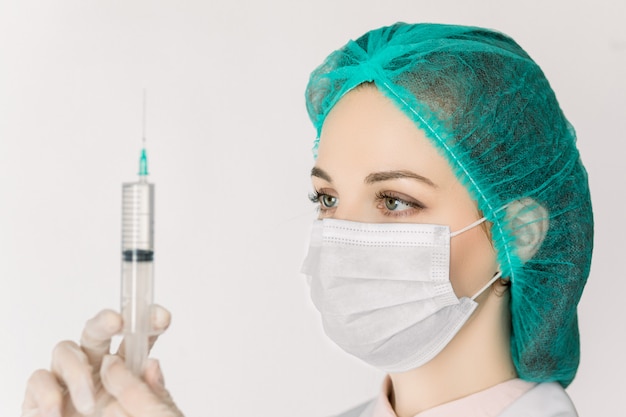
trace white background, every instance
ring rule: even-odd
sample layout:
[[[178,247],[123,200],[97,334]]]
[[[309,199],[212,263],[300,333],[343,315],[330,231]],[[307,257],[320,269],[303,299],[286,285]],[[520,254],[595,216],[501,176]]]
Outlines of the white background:
[[[568,390],[583,416],[624,415],[626,329],[624,263],[625,248],[624,123],[626,116],[626,2],[618,0],[576,1],[375,1],[371,0],[267,1],[2,0],[0,7],[0,317],[0,416],[18,415],[26,381],[33,369],[48,366],[51,349],[58,340],[79,337],[84,321],[103,307],[119,307],[121,182],[135,180],[141,133],[142,89],[148,89],[148,139],[152,178],[157,185],[156,300],[173,311],[173,324],[153,352],[161,359],[167,384],[186,416],[240,415],[323,416],[334,414],[376,394],[382,375],[341,352],[325,338],[299,271],[314,210],[307,199],[313,130],[305,113],[303,93],[309,72],[330,52],[370,29],[400,21],[428,21],[478,25],[499,29],[513,36],[544,69],[579,137],[579,146],[590,175],[596,222],[596,249],[590,280],[580,305],[582,363],[577,378]]]

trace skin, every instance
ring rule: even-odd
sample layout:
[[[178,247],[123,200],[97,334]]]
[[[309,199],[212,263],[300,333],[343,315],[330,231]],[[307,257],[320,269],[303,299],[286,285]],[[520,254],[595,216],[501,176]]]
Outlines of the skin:
[[[321,133],[317,160],[311,176],[315,192],[311,199],[319,204],[319,217],[373,223],[397,222],[443,224],[455,232],[481,218],[476,204],[456,178],[450,167],[422,131],[373,85],[362,85],[345,95],[328,114]],[[516,377],[509,346],[508,290],[497,280],[490,290],[483,292],[476,300],[479,306],[469,320],[446,348],[425,366],[402,373],[390,374],[393,390],[390,400],[398,417],[409,417],[433,407],[477,392]],[[475,227],[451,239],[450,279],[457,297],[474,296],[499,269],[491,241],[483,228]]]
[[[114,355],[109,354],[110,350],[111,338],[122,331],[122,319],[119,313],[109,310],[103,310],[87,322],[79,344],[72,341],[62,341],[53,349],[51,370],[41,369],[34,372],[29,379],[22,408],[22,417],[72,417],[85,416],[120,417],[182,417],[182,413],[178,410],[165,386],[158,361],[149,358],[142,380],[133,375],[125,366],[123,360],[123,342],[118,353]],[[153,326],[158,333],[165,331],[170,322],[170,313],[158,305],[154,307]],[[151,347],[156,340],[156,336],[149,341]]]

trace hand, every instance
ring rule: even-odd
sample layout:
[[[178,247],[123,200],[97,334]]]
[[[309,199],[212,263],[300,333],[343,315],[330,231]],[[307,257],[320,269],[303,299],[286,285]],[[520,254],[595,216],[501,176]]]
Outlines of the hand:
[[[147,363],[143,381],[133,375],[127,370],[119,356],[123,354],[123,341],[117,356],[109,355],[111,338],[122,330],[122,317],[112,310],[103,310],[86,323],[79,345],[72,341],[62,341],[53,350],[51,370],[38,370],[33,373],[28,382],[22,410],[22,417],[73,417],[81,416],[130,417],[182,417],[182,413],[177,409],[163,384],[163,378],[157,361],[151,359]],[[156,305],[152,316],[154,329],[160,334],[170,325],[170,312]],[[157,335],[150,339],[150,347],[156,341]]]

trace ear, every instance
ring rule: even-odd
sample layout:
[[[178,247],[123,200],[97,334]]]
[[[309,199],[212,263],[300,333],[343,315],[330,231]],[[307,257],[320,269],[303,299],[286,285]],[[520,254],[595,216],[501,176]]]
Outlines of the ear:
[[[506,210],[506,217],[513,231],[515,238],[516,253],[524,263],[533,257],[540,247],[545,237],[549,227],[548,212],[544,207],[531,198],[524,198],[515,201],[507,205]]]

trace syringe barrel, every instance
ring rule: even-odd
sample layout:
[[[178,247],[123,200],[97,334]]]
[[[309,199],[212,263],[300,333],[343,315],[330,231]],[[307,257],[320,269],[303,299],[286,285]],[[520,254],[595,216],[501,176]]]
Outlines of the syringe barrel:
[[[146,260],[152,261],[152,258],[146,259],[146,256],[152,256],[154,249],[154,185],[144,181],[123,184],[122,209],[122,252],[125,258],[132,258],[137,257],[139,261]]]
[[[127,366],[137,375],[141,376],[148,353],[148,338],[153,332],[151,321],[151,306],[153,302],[153,285],[154,235],[154,185],[145,181],[123,184],[122,201],[122,268],[121,309],[124,322],[125,352]]]

